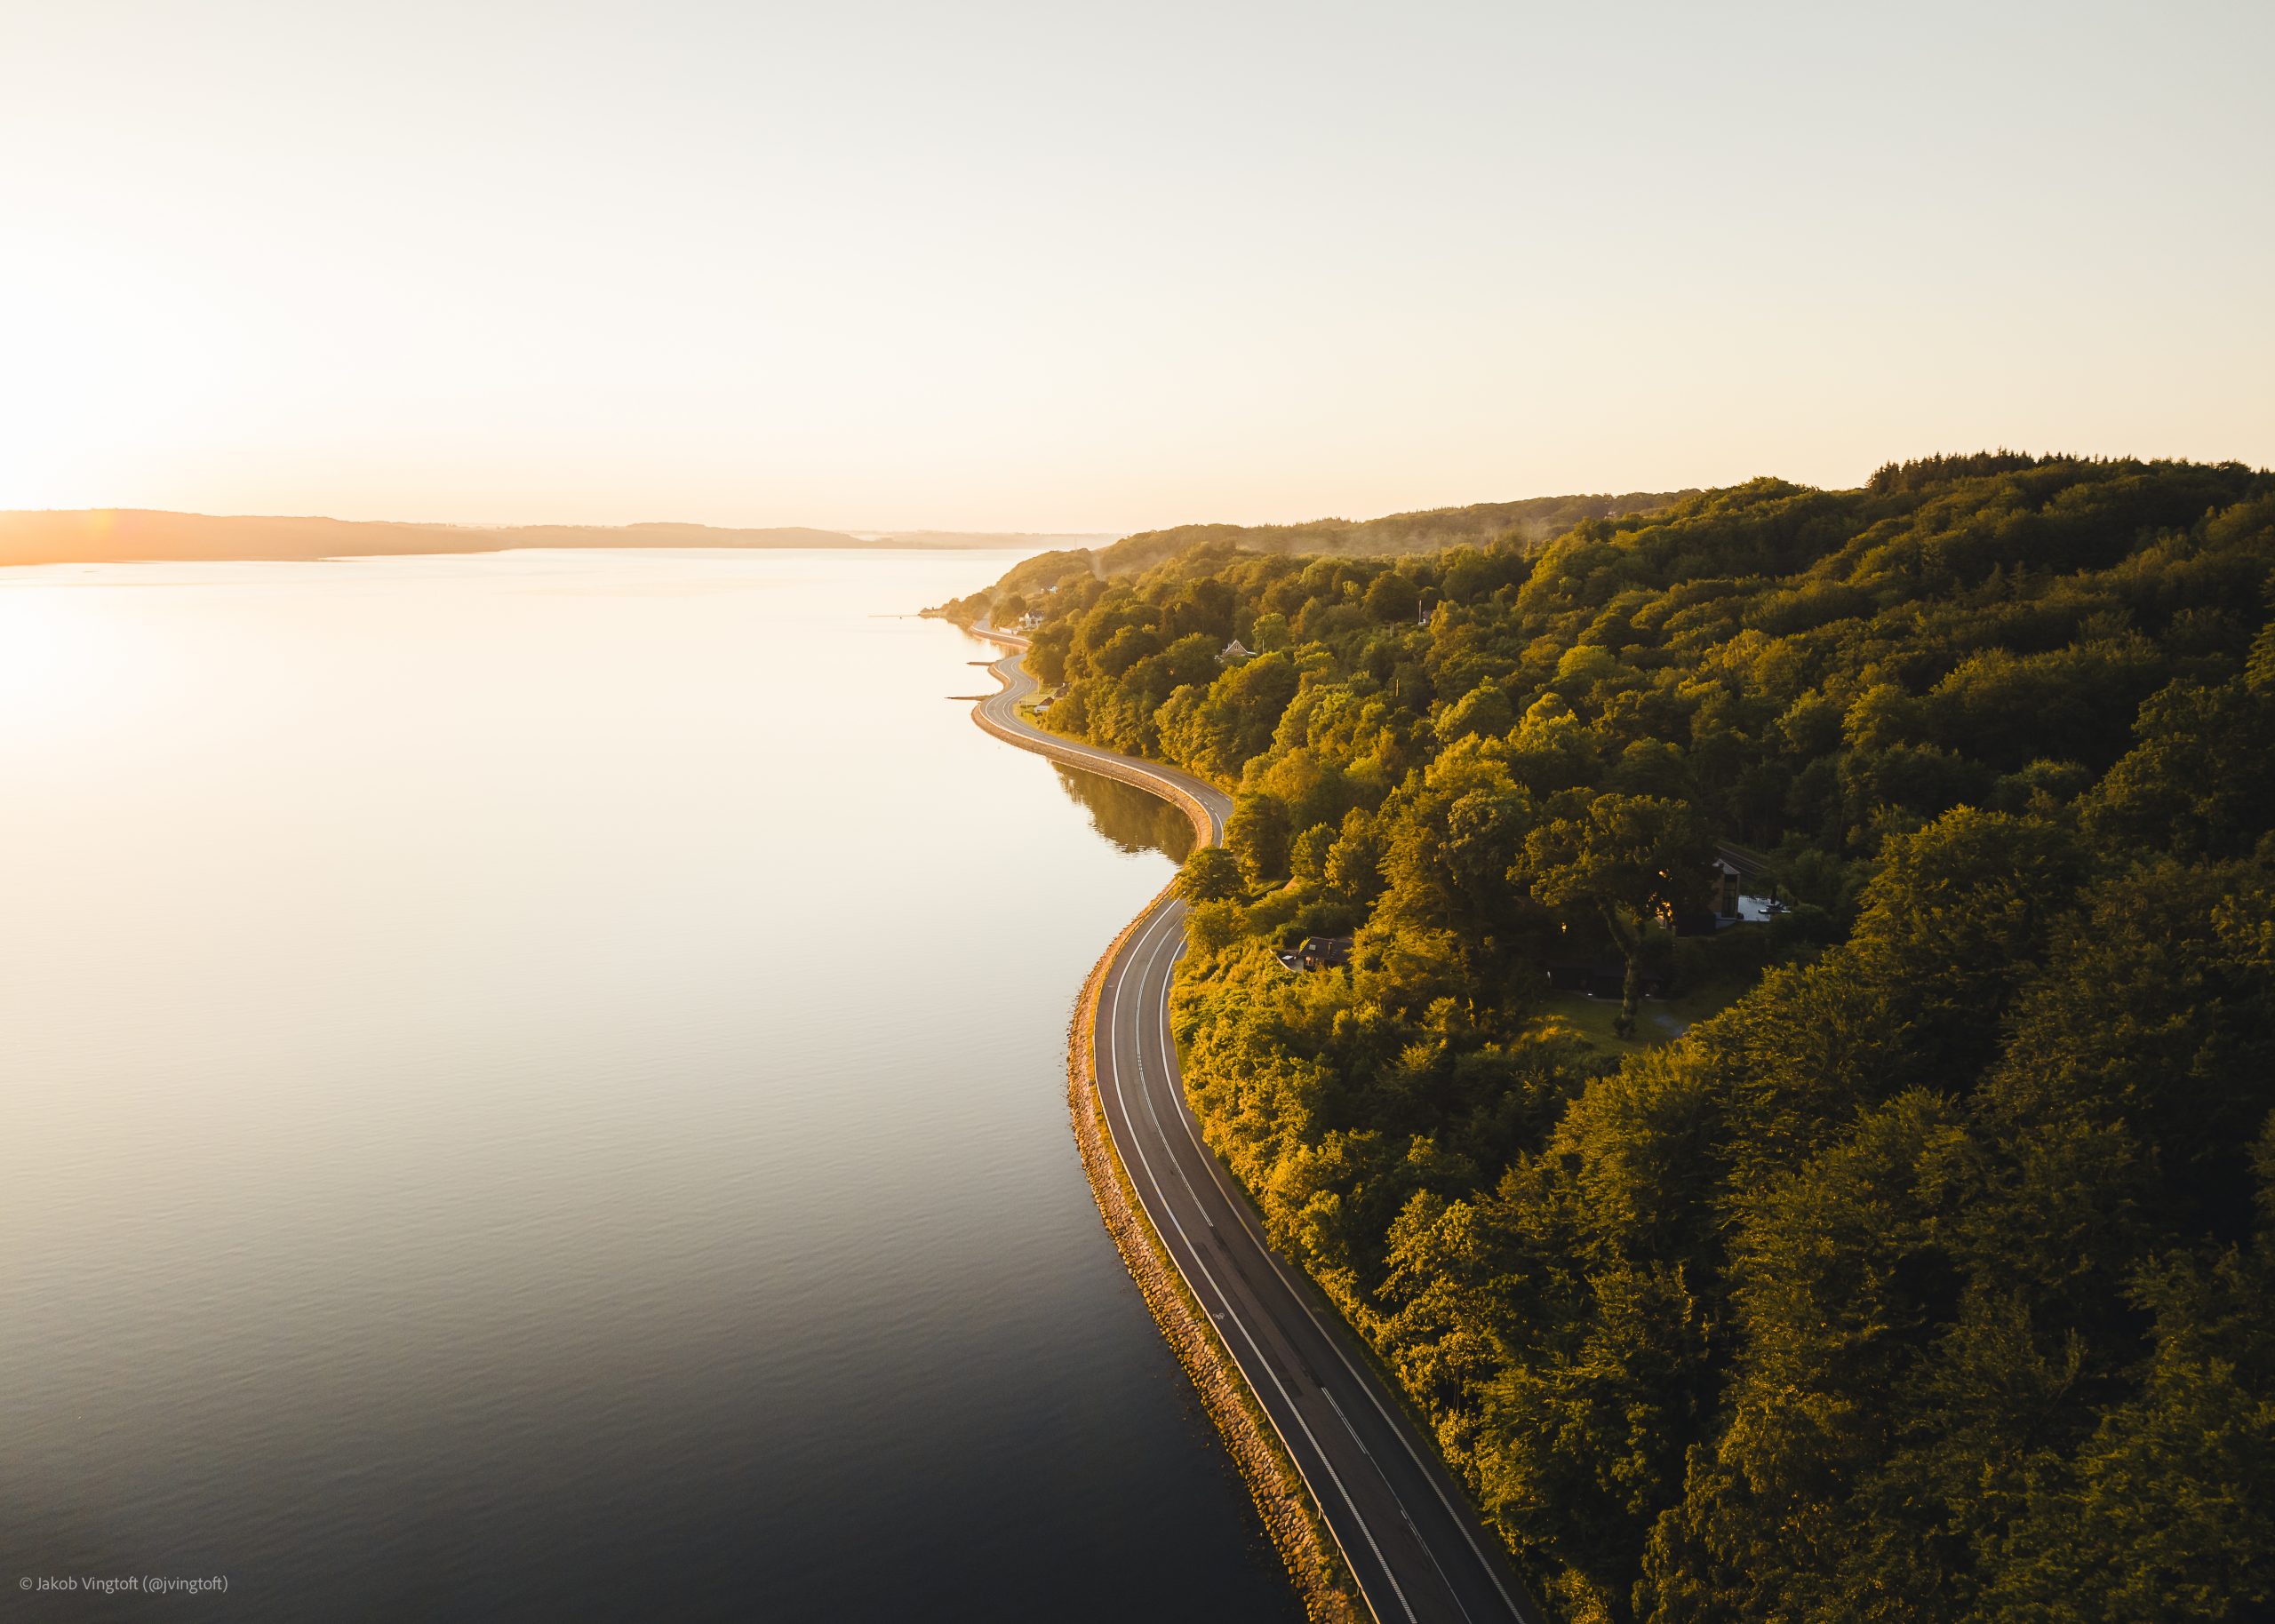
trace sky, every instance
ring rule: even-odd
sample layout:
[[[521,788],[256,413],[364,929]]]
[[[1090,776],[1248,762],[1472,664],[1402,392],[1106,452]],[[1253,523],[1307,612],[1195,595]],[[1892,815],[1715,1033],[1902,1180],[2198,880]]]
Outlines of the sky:
[[[124,506],[437,521],[1121,530],[1191,521],[1286,521],[1562,493],[1723,484],[1761,474],[1853,486],[1889,458],[1988,447],[2275,462],[2275,5],[2232,4],[1579,6],[1520,4],[694,4],[0,1],[0,508]]]

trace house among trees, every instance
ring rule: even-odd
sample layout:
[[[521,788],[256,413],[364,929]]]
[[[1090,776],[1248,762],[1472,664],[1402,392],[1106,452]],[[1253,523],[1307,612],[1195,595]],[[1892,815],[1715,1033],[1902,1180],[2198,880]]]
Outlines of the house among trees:
[[[1304,938],[1294,956],[1297,965],[1306,971],[1341,967],[1347,964],[1353,942],[1352,936]]]
[[[1680,936],[1709,936],[1747,918],[1743,890],[1746,872],[1722,855],[1706,866],[1704,899],[1681,900],[1661,911],[1661,921]]]
[[[1253,657],[1253,653],[1236,638],[1225,644],[1217,658],[1220,665],[1227,665],[1243,662]]]

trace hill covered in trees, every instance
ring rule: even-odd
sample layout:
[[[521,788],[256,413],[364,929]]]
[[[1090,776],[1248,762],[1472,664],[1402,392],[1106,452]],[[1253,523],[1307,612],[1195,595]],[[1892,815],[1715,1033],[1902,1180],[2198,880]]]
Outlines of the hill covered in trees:
[[[1102,579],[1084,553],[1037,559],[980,601],[1041,614],[1030,665],[1058,697],[1048,726],[1187,768],[1237,792],[1227,850],[1187,864],[1193,943],[1173,1007],[1193,1103],[1282,1248],[1324,1286],[1388,1366],[1559,1616],[1575,1620],[2160,1620],[2269,1617],[2275,1586],[2275,477],[2243,467],[1999,455],[1892,466],[1856,491],[1758,481],[1645,513],[1586,518],[1542,547],[1514,537],[1391,561],[1251,551],[1213,534],[1134,573]],[[1552,977],[1575,961],[1614,966],[1631,1021],[1645,987],[1669,977],[1744,991],[1674,1042],[1613,1055],[1579,1036]],[[1789,905],[1767,920],[1695,935],[1720,853]],[[1304,935],[1355,936],[1348,968],[1292,972],[1277,954]]]
[[[1358,521],[1332,518],[1287,525],[1192,524],[1130,534],[1105,546],[1059,549],[1022,561],[991,588],[930,612],[968,623],[994,609],[1024,612],[1026,596],[1085,572],[1106,579],[1138,573],[1174,557],[1217,557],[1245,553],[1313,557],[1389,558],[1426,553],[1461,545],[1535,547],[1585,520],[1614,518],[1662,510],[1696,492],[1551,497],[1421,511]]]
[[[1231,546],[1243,551],[1313,556],[1401,556],[1495,542],[1538,543],[1585,521],[1616,518],[1664,509],[1695,492],[1551,497],[1406,513],[1361,521],[1328,518],[1299,524],[1249,526],[1198,524],[1132,534],[1100,551],[1100,568],[1108,576],[1144,569],[1199,545]]]

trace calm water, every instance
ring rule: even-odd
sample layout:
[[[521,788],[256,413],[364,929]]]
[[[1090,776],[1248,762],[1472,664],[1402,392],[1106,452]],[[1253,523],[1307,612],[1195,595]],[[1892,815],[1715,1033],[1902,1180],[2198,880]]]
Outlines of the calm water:
[[[889,617],[994,577],[1010,554],[574,553],[292,564],[0,570],[0,1594],[26,1617],[91,1617],[84,1599],[18,1596],[20,1575],[228,1574],[226,1601],[126,1599],[116,1616],[909,1619],[1298,1618],[1232,1471],[1100,1229],[1065,1121],[1063,1041],[1073,995],[1099,948],[1164,880],[1181,827],[1147,799],[992,743],[945,696],[988,689],[980,648],[944,625]]]

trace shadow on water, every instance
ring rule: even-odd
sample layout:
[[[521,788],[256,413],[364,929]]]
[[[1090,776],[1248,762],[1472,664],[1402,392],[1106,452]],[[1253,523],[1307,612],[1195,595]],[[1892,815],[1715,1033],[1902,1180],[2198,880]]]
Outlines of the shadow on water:
[[[1183,812],[1150,792],[1116,779],[1054,763],[1060,784],[1069,797],[1086,810],[1098,833],[1126,853],[1159,852],[1181,864],[1192,852],[1195,837],[1191,822]]]

